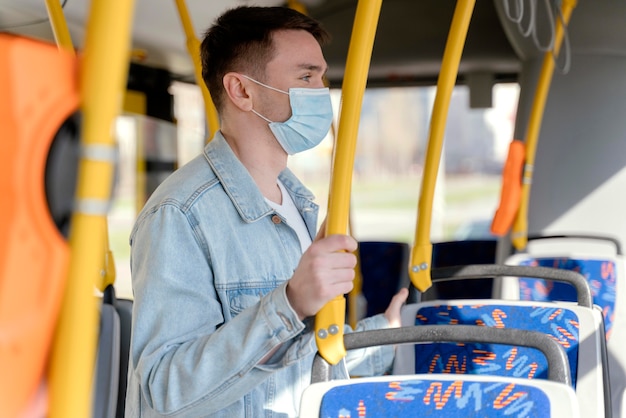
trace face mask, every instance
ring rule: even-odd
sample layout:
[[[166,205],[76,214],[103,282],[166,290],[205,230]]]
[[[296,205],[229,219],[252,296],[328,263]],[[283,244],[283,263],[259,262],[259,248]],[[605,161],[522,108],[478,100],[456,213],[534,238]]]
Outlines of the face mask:
[[[310,149],[316,146],[324,139],[330,128],[333,116],[332,105],[328,88],[290,88],[288,93],[257,81],[247,76],[242,76],[264,87],[289,95],[292,116],[286,122],[273,122],[252,109],[252,112],[269,123],[269,128],[285,151],[290,155]]]

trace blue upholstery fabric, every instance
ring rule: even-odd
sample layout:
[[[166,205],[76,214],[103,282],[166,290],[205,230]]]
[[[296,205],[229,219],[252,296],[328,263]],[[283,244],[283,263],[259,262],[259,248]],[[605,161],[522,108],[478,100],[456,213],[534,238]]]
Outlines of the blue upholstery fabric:
[[[584,275],[590,286],[594,304],[600,306],[604,316],[606,338],[609,339],[615,312],[616,288],[616,265],[612,260],[590,259],[576,259],[564,257],[562,258],[536,258],[524,260],[521,265],[549,267],[576,271]],[[555,300],[566,301],[576,301],[576,294],[574,288],[568,284],[548,281],[540,279],[519,278],[520,300],[551,301]]]
[[[579,331],[578,316],[572,311],[562,307],[552,308],[516,305],[458,305],[423,306],[416,312],[415,325],[480,325],[504,328],[508,327],[540,332],[553,336],[566,351],[571,369],[572,382],[575,388],[578,357]],[[432,343],[415,345],[415,373],[443,373],[486,374],[530,378],[547,378],[547,362],[544,355],[537,349],[496,344],[476,344]]]
[[[410,251],[409,244],[397,242],[387,242],[365,241],[359,243],[359,250],[362,279],[362,293],[367,302],[366,317],[385,312],[392,298],[401,287],[407,287],[409,280],[406,267]]]
[[[506,417],[531,416],[539,418],[550,417],[550,401],[547,395],[538,388],[519,384],[503,382],[465,381],[457,380],[453,381],[423,380],[414,380],[358,383],[354,382],[349,385],[331,388],[324,396],[320,411],[320,417],[352,417],[413,417],[420,416],[453,418],[482,417]]]

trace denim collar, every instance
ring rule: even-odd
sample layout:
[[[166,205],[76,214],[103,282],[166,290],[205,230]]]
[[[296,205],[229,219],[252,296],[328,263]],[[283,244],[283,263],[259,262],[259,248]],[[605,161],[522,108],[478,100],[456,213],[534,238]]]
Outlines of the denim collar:
[[[248,223],[254,222],[273,212],[272,208],[265,202],[264,198],[250,174],[233,152],[220,131],[216,131],[214,138],[206,146],[204,150],[204,156],[243,220]],[[287,167],[280,173],[279,178],[292,197],[300,197],[312,202],[315,197],[296,177]],[[297,208],[302,209],[295,198]]]

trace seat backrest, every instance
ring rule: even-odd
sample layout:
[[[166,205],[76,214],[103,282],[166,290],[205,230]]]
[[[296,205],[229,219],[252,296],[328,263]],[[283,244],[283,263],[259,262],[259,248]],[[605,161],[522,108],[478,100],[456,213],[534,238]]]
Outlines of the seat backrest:
[[[95,376],[93,407],[92,418],[124,418],[130,343],[133,301],[128,299],[117,299],[113,285],[108,285],[104,291],[101,308],[100,331],[98,343],[97,364]]]
[[[92,418],[113,418],[115,417],[118,400],[118,387],[120,379],[119,371],[120,357],[120,319],[116,309],[112,304],[106,303],[101,304],[100,326],[96,364],[92,413]]]
[[[120,349],[119,372],[119,383],[118,390],[116,418],[124,418],[127,382],[131,332],[132,312],[133,301],[128,299],[117,299],[116,303],[116,307],[120,320]]]
[[[538,418],[572,418],[579,417],[578,401],[571,386],[551,381],[503,378],[494,376],[462,376],[426,374],[399,376],[384,376],[346,380],[336,380],[312,384],[303,392],[300,418],[339,417],[363,417],[367,416],[384,417],[421,416],[447,418],[532,416]]]
[[[619,253],[606,253],[575,251],[566,252],[549,250],[544,252],[514,254],[506,260],[507,264],[516,265],[549,266],[555,268],[577,271],[584,276],[589,283],[594,304],[598,306],[603,315],[606,339],[613,416],[626,416],[626,406],[622,400],[626,395],[626,329],[626,291],[624,291],[626,284],[624,256]],[[525,278],[509,278],[503,282],[501,297],[512,299],[547,301],[572,300],[572,291],[566,285],[546,283],[540,279]]]
[[[513,412],[523,416],[568,417],[578,417],[577,400],[571,385],[567,357],[556,341],[542,333],[522,330],[459,325],[453,326],[428,326],[424,325],[344,334],[344,343],[347,350],[382,345],[413,343],[423,343],[435,341],[458,341],[479,342],[492,341],[499,344],[514,343],[539,349],[547,358],[550,368],[549,377],[552,381],[538,379],[534,381],[497,376],[439,375],[386,376],[335,381],[330,381],[330,365],[317,355],[313,363],[312,384],[304,391],[301,404],[301,417],[340,416],[417,416],[450,417],[471,416],[490,417],[510,416]]]
[[[558,342],[567,354],[573,385],[578,393],[582,416],[602,416],[605,411],[605,396],[604,392],[606,367],[603,352],[602,316],[598,310],[573,304],[562,305],[546,302],[501,301],[490,299],[478,300],[446,301],[428,301],[404,306],[402,312],[402,325],[476,325],[508,329],[525,329],[544,333]],[[543,355],[531,348],[512,345],[477,344],[471,343],[461,344],[442,343],[410,346],[404,345],[397,347],[393,374],[426,373],[450,373],[506,376],[512,378],[546,378],[548,367]]]
[[[408,243],[397,242],[363,241],[358,243],[362,280],[361,291],[367,303],[365,316],[371,316],[385,311],[393,297],[401,287],[408,287],[409,281],[408,271],[406,267],[408,262],[410,250]]]
[[[494,264],[496,260],[497,239],[482,239],[478,240],[450,241],[433,243],[432,250],[432,269],[463,265],[486,264]],[[446,299],[469,298],[489,298],[492,292],[493,278],[482,278],[468,283],[458,282],[439,282],[433,283],[432,287],[426,291],[421,300]]]

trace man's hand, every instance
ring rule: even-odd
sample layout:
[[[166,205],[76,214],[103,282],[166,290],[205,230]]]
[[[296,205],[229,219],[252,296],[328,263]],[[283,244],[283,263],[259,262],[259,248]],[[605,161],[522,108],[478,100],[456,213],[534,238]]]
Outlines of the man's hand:
[[[342,296],[352,290],[355,274],[354,269],[357,263],[357,258],[353,253],[357,248],[357,242],[352,237],[345,235],[333,235],[324,237],[319,235],[305,252],[287,286],[287,297],[292,307],[296,312],[301,320],[309,316],[315,315],[325,304],[337,296]]]
[[[400,313],[402,305],[406,302],[409,292],[407,288],[402,288],[395,294],[390,303],[384,314],[389,323],[391,328],[401,327],[401,313]]]

